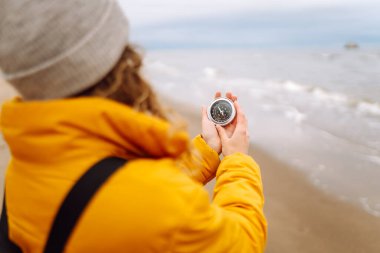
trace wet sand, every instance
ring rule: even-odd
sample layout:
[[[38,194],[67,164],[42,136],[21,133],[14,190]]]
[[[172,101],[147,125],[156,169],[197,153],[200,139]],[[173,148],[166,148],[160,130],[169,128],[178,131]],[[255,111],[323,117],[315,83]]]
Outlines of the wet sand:
[[[269,226],[269,233],[266,253],[322,253],[361,253],[380,253],[380,219],[371,216],[356,206],[340,201],[314,187],[303,174],[278,161],[258,147],[252,145],[251,155],[257,160],[261,167],[263,178],[266,201],[265,210]],[[178,110],[189,122],[189,131],[193,136],[200,132],[200,111],[182,104],[171,102],[172,106]],[[0,192],[2,197],[4,169],[9,160],[9,153],[4,141],[0,137]],[[13,91],[0,83],[0,102],[14,95]],[[208,190],[212,193],[212,183],[207,186]]]

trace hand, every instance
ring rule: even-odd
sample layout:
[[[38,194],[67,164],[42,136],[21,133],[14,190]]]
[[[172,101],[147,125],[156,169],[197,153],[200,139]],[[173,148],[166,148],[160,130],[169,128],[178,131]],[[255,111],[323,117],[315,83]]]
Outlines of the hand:
[[[239,152],[244,154],[248,154],[249,144],[249,137],[247,120],[245,115],[241,109],[237,101],[235,101],[234,104],[236,109],[237,115],[237,120],[234,131],[233,130],[232,135],[228,135],[232,133],[227,131],[228,130],[218,125],[216,126],[218,133],[220,137],[223,155],[226,156]]]
[[[217,130],[214,123],[208,119],[206,107],[202,107],[202,137],[210,147],[216,151],[219,155],[222,151],[222,144]],[[231,123],[225,127],[228,136],[231,137],[235,129],[237,121],[235,117],[232,123]],[[233,101],[237,101],[237,97],[232,94],[231,92],[227,92],[226,97]],[[215,95],[215,99],[221,97],[221,92],[217,91]]]

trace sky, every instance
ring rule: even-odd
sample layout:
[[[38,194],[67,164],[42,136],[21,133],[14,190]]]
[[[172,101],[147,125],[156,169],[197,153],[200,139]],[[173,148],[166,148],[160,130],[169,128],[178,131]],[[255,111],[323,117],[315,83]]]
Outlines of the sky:
[[[380,0],[280,0],[276,1],[270,0],[186,0],[118,0],[129,19],[132,42],[150,49],[171,48],[275,48],[302,47],[340,47],[350,40],[363,45],[380,47]]]

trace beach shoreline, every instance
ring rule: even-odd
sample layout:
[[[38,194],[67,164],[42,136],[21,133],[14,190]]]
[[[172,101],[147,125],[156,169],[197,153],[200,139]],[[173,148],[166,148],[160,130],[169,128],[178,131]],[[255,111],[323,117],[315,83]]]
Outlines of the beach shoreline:
[[[351,203],[344,202],[334,196],[323,191],[312,184],[305,174],[275,158],[267,152],[251,143],[250,155],[257,161],[260,166],[263,179],[265,202],[264,208],[268,223],[268,237],[266,253],[315,253],[319,252],[330,253],[355,253],[362,252],[371,253],[380,252],[380,243],[378,239],[380,232],[380,219],[373,216]],[[190,135],[194,136],[200,132],[200,110],[176,101],[168,102],[189,122],[199,122],[199,124],[188,124]],[[211,195],[213,181],[211,185],[206,187]]]
[[[377,238],[380,233],[380,219],[370,215],[363,210],[349,203],[343,202],[315,187],[305,175],[282,162],[275,159],[267,152],[252,144],[250,154],[260,165],[263,177],[264,191],[266,200],[265,211],[269,227],[269,232],[266,253],[273,253],[279,252],[286,253],[305,253],[322,252],[326,253],[335,252],[354,253],[363,252],[370,253],[380,252],[380,243]],[[200,109],[176,102],[171,101],[167,103],[188,121],[190,135],[194,136],[200,132]],[[2,192],[4,171],[9,160],[9,152],[2,138],[0,138],[0,191]],[[11,89],[4,88],[4,84],[0,84],[0,103],[15,95]],[[212,183],[205,186],[212,195]],[[171,99],[165,98],[168,102]]]

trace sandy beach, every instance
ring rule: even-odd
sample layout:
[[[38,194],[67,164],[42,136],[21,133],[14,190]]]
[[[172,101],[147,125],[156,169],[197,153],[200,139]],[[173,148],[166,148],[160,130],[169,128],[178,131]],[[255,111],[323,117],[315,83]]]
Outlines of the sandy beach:
[[[266,253],[273,253],[281,252],[286,253],[312,253],[316,252],[333,253],[358,253],[362,252],[369,253],[375,253],[380,252],[380,242],[378,238],[380,234],[380,219],[371,216],[356,206],[340,201],[314,187],[303,174],[273,158],[269,153],[265,152],[258,147],[253,145],[250,153],[260,164],[262,171],[266,201],[265,210],[269,226],[269,234]],[[179,103],[172,105],[188,120],[191,136],[200,133],[200,111]],[[3,178],[5,167],[9,160],[9,153],[4,141],[0,137],[0,191],[3,191]],[[0,103],[15,94],[0,83]],[[211,193],[212,184],[206,186]]]

